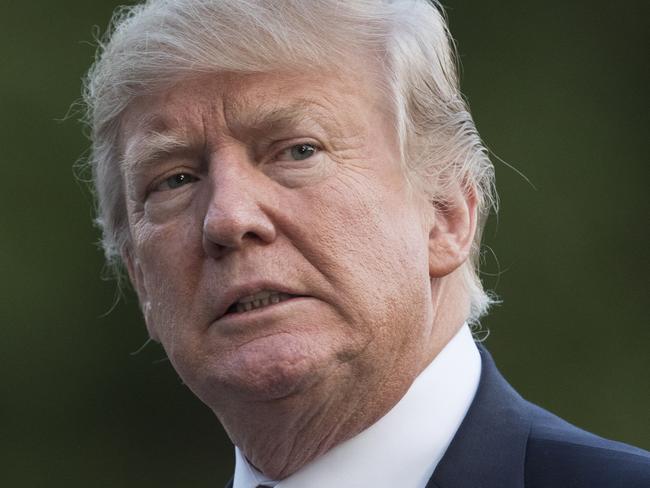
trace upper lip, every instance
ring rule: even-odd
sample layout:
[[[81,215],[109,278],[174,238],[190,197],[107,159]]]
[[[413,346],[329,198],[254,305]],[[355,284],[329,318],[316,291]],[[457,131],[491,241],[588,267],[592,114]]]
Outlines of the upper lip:
[[[219,298],[217,305],[216,315],[217,319],[223,317],[226,313],[229,307],[242,298],[263,291],[271,291],[290,294],[290,295],[305,296],[305,294],[296,288],[274,282],[250,282],[235,286],[229,286]]]

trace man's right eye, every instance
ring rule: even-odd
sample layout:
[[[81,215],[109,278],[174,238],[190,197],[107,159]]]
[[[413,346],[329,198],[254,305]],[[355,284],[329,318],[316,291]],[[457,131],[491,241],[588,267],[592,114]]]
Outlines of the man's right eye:
[[[153,188],[153,191],[163,191],[176,189],[189,183],[193,182],[198,181],[198,178],[191,174],[187,173],[177,173],[167,178]]]

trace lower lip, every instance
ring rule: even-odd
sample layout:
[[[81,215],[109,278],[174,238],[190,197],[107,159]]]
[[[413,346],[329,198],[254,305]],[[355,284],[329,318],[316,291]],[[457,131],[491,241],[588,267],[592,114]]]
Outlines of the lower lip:
[[[297,296],[277,303],[273,303],[266,306],[242,312],[229,313],[219,318],[215,323],[224,326],[236,328],[238,326],[249,324],[254,321],[263,321],[270,320],[274,318],[279,318],[280,314],[284,314],[294,307],[312,299],[312,297],[306,296]]]

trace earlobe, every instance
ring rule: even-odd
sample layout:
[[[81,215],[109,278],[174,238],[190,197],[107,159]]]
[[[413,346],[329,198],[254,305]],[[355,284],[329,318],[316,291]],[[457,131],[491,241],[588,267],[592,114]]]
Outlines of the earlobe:
[[[464,190],[458,189],[454,197],[442,203],[433,203],[433,216],[429,234],[429,274],[431,278],[441,278],[453,272],[458,268],[468,259],[476,231],[477,221],[477,202],[474,190]]]

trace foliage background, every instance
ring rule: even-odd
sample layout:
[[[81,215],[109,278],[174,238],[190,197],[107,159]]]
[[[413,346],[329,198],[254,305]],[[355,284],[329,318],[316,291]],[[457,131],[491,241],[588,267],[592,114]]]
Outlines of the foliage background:
[[[462,56],[464,88],[482,135],[494,152],[527,176],[534,188],[515,172],[496,160],[502,211],[486,231],[486,280],[505,301],[483,323],[492,332],[487,342],[503,372],[523,395],[588,430],[650,449],[650,336],[647,309],[648,286],[647,33],[648,10],[643,1],[570,0],[563,2],[448,0],[450,22]],[[61,121],[79,95],[80,79],[93,58],[92,25],[104,30],[116,2],[112,0],[34,0],[27,2],[5,0],[0,7],[0,163],[5,184],[0,193],[0,297],[0,423],[0,485],[15,487],[219,487],[231,475],[233,451],[216,419],[180,382],[158,346],[150,343],[135,355],[147,339],[133,294],[129,292],[115,306],[116,283],[102,280],[102,257],[95,245],[98,236],[91,224],[93,200],[73,175],[72,164],[85,154],[88,144],[75,120]]]

